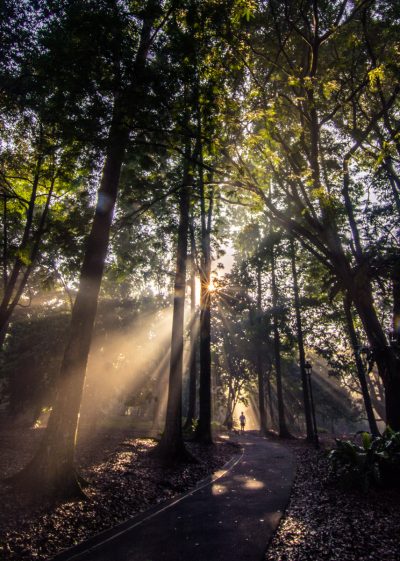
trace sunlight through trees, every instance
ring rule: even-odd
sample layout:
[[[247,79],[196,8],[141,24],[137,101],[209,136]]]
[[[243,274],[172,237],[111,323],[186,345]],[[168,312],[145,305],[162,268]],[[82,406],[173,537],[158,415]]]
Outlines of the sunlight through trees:
[[[217,434],[238,429],[238,410],[245,409],[262,435],[303,436],[314,443],[318,431],[335,435],[367,430],[377,437],[386,426],[400,430],[400,264],[398,219],[400,211],[399,76],[399,9],[396,3],[361,1],[261,1],[167,0],[92,2],[5,1],[2,8],[0,73],[1,99],[0,181],[1,275],[0,328],[0,414],[9,425],[34,426],[44,434],[33,456],[12,479],[14,484],[40,494],[65,498],[83,494],[85,484],[75,460],[76,443],[89,425],[97,431],[125,416],[159,440],[154,453],[167,464],[190,459],[185,439],[211,446]],[[312,382],[307,378],[306,361],[313,364]]]

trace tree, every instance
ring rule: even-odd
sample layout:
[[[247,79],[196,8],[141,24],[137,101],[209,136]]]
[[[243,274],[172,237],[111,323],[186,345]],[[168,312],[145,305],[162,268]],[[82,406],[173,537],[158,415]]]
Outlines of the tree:
[[[354,326],[354,322],[351,310],[351,304],[347,296],[344,301],[344,308],[349,336],[353,350],[355,359],[358,377],[363,397],[366,412],[371,433],[375,436],[379,436],[379,432],[373,411],[367,383],[365,371],[362,362],[360,354],[360,347]]]
[[[286,424],[285,413],[285,408],[283,396],[282,371],[281,362],[281,345],[279,329],[279,318],[278,305],[279,295],[276,277],[276,267],[274,243],[272,241],[270,249],[271,282],[273,330],[274,346],[274,355],[277,391],[278,407],[279,436],[285,438],[290,436],[290,434]]]
[[[156,451],[165,461],[180,461],[190,458],[183,443],[182,424],[182,387],[184,332],[184,321],[186,274],[190,203],[190,187],[193,181],[192,171],[189,162],[189,152],[184,164],[184,175],[179,197],[179,219],[174,294],[173,317],[171,340],[171,353],[166,420],[163,434]]]
[[[186,418],[184,428],[190,430],[195,419],[196,411],[197,377],[197,368],[198,326],[196,304],[196,251],[194,235],[193,220],[191,218],[190,231],[190,245],[191,249],[190,258],[190,308],[191,316],[189,328],[190,330],[190,350],[189,373],[188,396],[188,405]]]
[[[386,83],[387,92],[384,101],[371,85],[378,70],[370,70],[364,56],[365,37],[360,43],[354,42],[354,33],[362,33],[361,18],[367,1],[349,7],[346,3],[329,4],[321,0],[302,10],[300,19],[297,5],[269,3],[265,11],[261,11],[253,25],[263,23],[265,31],[262,45],[257,41],[251,44],[252,59],[251,76],[259,105],[254,127],[257,132],[248,136],[251,153],[247,161],[244,152],[231,158],[232,165],[238,169],[241,178],[236,184],[257,193],[276,222],[295,235],[306,249],[314,254],[337,278],[341,286],[349,295],[361,320],[386,390],[387,423],[394,428],[399,427],[400,380],[398,358],[395,350],[388,345],[384,327],[377,315],[369,260],[360,231],[361,217],[352,198],[358,181],[350,175],[356,165],[355,158],[387,113],[393,113],[398,97],[398,87],[389,76]],[[272,202],[267,194],[266,162],[276,190],[282,195]],[[340,60],[347,60],[344,68],[337,59],[340,51]],[[277,119],[277,115],[288,115],[284,121]],[[291,208],[285,207],[284,201],[289,201]],[[276,79],[266,81],[272,74]]]
[[[140,41],[131,71],[133,81],[115,94],[112,118],[108,135],[108,141],[96,209],[83,260],[78,291],[72,312],[70,330],[60,370],[60,381],[47,428],[42,443],[31,461],[16,478],[33,486],[39,484],[42,493],[72,496],[81,493],[80,479],[77,475],[74,465],[74,451],[87,361],[97,306],[97,301],[107,252],[110,229],[119,183],[120,174],[125,152],[128,142],[133,109],[138,96],[144,85],[144,70],[148,54],[153,38],[153,23],[159,15],[158,5],[151,2],[142,13],[143,23],[140,35]]]
[[[306,423],[307,439],[309,442],[313,442],[315,438],[311,413],[311,408],[309,390],[309,386],[307,378],[307,373],[305,367],[306,362],[301,314],[297,267],[296,266],[296,249],[295,242],[292,238],[290,241],[290,254],[292,270],[294,301],[295,312],[296,316],[296,325],[298,345],[301,379],[302,383],[304,410]]]
[[[45,56],[43,52],[43,35],[50,32],[55,18],[46,16],[46,6],[39,2],[32,11],[26,4],[18,2],[12,5],[6,1],[1,26],[3,55],[0,70],[2,81],[2,118],[3,140],[0,157],[0,183],[2,194],[1,228],[2,232],[2,287],[0,305],[0,349],[2,348],[10,320],[22,297],[31,297],[31,275],[45,268],[56,256],[59,249],[54,247],[51,240],[51,227],[66,212],[76,194],[89,179],[92,167],[85,158],[83,145],[75,138],[67,138],[63,130],[63,112],[60,106],[55,107],[51,99],[54,94],[54,87],[43,74]]]

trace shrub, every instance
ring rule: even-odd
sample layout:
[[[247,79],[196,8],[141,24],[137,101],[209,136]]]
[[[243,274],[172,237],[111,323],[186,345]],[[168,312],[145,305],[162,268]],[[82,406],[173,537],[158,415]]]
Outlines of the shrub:
[[[373,437],[370,433],[362,432],[361,445],[351,441],[336,439],[336,448],[328,454],[336,473],[346,486],[355,486],[366,491],[372,486],[378,487],[399,485],[400,479],[400,432],[396,432],[388,427],[381,437]]]

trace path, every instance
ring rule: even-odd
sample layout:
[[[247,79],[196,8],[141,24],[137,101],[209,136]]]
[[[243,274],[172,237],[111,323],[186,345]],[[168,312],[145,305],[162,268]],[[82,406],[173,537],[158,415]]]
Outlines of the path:
[[[291,452],[279,444],[257,436],[245,435],[237,439],[243,447],[243,453],[232,460],[226,471],[216,472],[214,481],[205,481],[189,493],[162,506],[157,507],[55,558],[58,561],[254,561],[261,561],[270,538],[278,523],[288,500],[293,479],[294,463]]]

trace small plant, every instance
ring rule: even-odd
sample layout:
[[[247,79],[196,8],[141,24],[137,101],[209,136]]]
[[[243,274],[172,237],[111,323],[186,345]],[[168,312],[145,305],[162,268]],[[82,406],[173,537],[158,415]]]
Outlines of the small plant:
[[[197,419],[193,419],[191,424],[189,427],[185,427],[183,433],[184,431],[184,436],[187,438],[192,438],[194,435],[196,431],[198,423],[198,421]]]
[[[366,491],[372,486],[393,486],[399,484],[400,476],[400,432],[396,432],[388,427],[381,437],[374,437],[368,432],[361,433],[361,445],[351,441],[336,439],[336,448],[328,454],[336,473],[346,486],[356,486]]]

